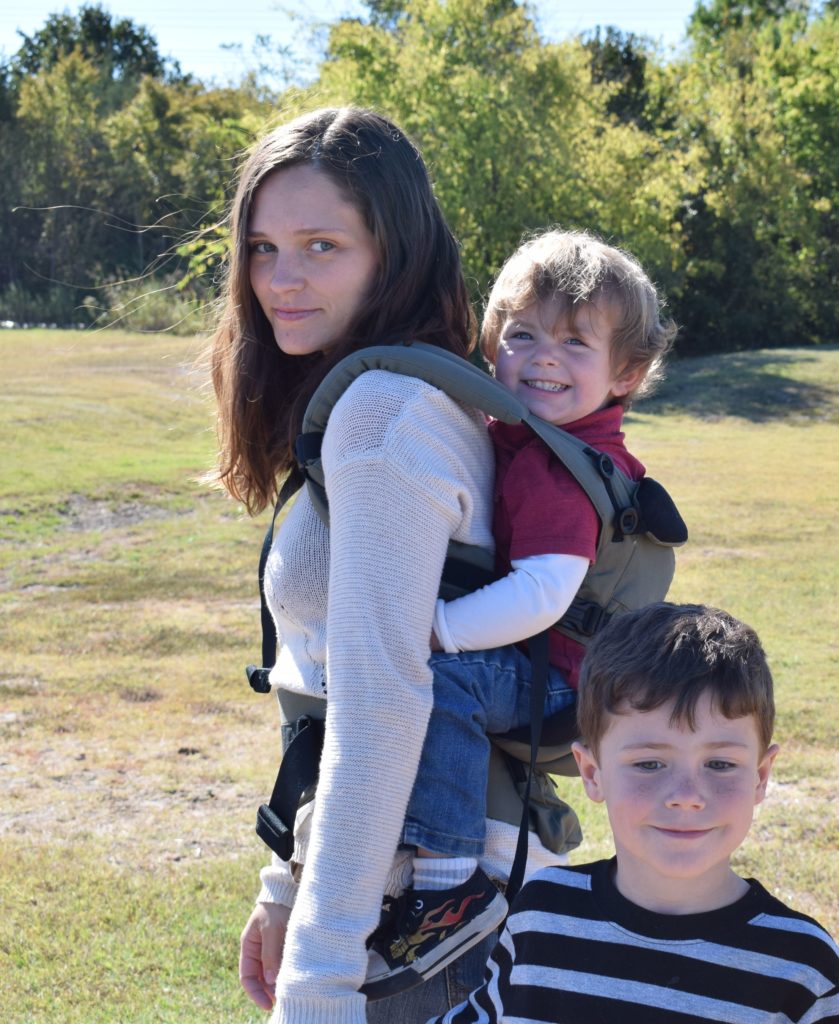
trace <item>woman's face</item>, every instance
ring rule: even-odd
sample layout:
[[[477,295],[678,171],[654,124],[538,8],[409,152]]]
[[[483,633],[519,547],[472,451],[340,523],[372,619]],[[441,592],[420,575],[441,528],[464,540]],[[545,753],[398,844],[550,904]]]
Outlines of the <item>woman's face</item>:
[[[358,209],[346,199],[329,177],[308,165],[299,165],[271,173],[259,187],[254,200],[247,232],[250,285],[272,329],[279,348],[288,355],[303,355],[326,351],[339,341],[369,293],[379,262],[377,246]]]

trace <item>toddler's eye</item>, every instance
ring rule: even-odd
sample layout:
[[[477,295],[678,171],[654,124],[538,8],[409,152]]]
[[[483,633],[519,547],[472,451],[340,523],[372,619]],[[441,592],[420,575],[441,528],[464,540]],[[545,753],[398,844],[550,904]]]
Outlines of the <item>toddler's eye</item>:
[[[570,337],[566,339],[564,343],[568,345],[581,346],[585,344],[582,340],[576,337]]]
[[[515,329],[509,332],[508,337],[511,339],[522,340],[526,340],[528,341],[533,339],[533,335],[529,332],[523,329]]]

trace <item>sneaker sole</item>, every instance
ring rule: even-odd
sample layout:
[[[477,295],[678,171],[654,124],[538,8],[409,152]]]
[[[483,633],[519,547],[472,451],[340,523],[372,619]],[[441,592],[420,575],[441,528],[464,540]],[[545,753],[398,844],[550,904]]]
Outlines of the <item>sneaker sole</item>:
[[[457,931],[438,944],[425,957],[419,958],[410,966],[380,978],[366,981],[360,990],[370,1002],[402,993],[428,980],[485,938],[503,922],[507,913],[507,902],[501,894],[497,893],[492,902],[471,924],[476,930],[469,930],[467,935]]]

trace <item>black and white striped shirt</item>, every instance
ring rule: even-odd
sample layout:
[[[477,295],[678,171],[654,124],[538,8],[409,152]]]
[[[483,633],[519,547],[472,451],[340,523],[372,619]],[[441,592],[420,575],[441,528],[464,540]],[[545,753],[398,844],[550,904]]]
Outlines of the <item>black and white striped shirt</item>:
[[[612,860],[582,866],[545,869],[532,877],[515,902],[499,942],[488,963],[485,983],[463,1004],[427,1024],[702,1024],[713,1021],[728,1024],[807,1024],[839,1022],[839,953],[833,940],[815,921],[786,907],[752,879],[748,893],[731,906],[695,915],[662,915],[641,909],[621,896],[612,882]]]

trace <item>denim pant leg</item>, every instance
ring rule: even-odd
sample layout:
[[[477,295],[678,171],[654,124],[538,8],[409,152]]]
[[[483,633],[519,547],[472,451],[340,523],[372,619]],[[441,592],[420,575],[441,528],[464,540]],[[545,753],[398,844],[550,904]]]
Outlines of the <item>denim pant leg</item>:
[[[449,966],[420,985],[402,994],[367,1004],[366,1011],[368,1024],[424,1024],[432,1017],[441,1016],[466,999],[468,995],[483,983],[485,966],[498,938],[498,932],[493,932],[453,962]]]
[[[434,675],[434,702],[415,784],[407,810],[403,842],[453,856],[478,856],[484,851],[486,794],[489,748],[487,733],[504,733],[527,723],[530,717],[531,662],[517,647],[510,646],[484,651],[433,655],[430,662]],[[575,700],[575,694],[557,669],[550,667],[544,715],[554,714]]]

